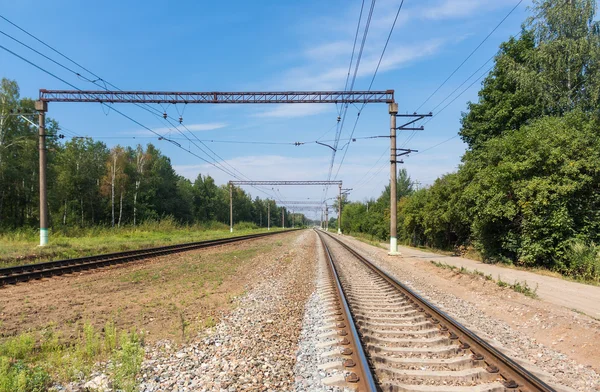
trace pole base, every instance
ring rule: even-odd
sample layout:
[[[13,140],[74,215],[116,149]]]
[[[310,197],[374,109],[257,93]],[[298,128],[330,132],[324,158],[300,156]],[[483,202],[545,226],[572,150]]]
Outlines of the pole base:
[[[388,253],[389,256],[400,256],[402,255],[398,250],[397,242],[397,238],[393,237],[391,237],[390,240],[390,249]]]
[[[46,246],[48,243],[48,229],[44,228],[40,229],[40,242],[39,246]]]
[[[230,233],[233,233],[233,228],[230,228]]]

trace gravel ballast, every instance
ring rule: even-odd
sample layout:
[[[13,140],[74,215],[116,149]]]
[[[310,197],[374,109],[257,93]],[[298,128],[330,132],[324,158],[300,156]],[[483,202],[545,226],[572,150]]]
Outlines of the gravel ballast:
[[[223,317],[217,326],[204,332],[193,341],[174,352],[168,342],[160,342],[148,349],[142,370],[141,391],[290,391],[295,389],[294,365],[296,361],[297,345],[307,299],[314,290],[315,253],[313,232],[303,231],[289,244],[283,245],[276,259],[253,271],[251,281],[255,282],[244,295],[237,299],[236,309]]]

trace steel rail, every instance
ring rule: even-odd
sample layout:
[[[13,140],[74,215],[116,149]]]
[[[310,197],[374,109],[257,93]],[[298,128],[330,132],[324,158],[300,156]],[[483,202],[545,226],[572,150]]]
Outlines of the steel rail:
[[[469,346],[472,353],[476,356],[482,355],[482,360],[491,367],[496,367],[501,375],[505,380],[504,384],[507,389],[518,391],[555,392],[557,391],[493,346],[443,311],[383,270],[378,267],[372,262],[357,252],[344,242],[328,233],[322,233],[338,243],[372,271],[381,277],[402,293],[407,295],[410,299],[420,307],[425,309],[426,314],[438,319],[441,325],[445,325],[448,329],[448,333],[453,334],[458,337],[458,341]]]
[[[315,230],[318,234],[324,248],[332,278],[334,282],[337,295],[342,307],[342,311],[349,326],[351,338],[350,341],[354,348],[353,352],[358,360],[359,365],[358,369],[352,371],[359,374],[356,382],[361,384],[356,385],[356,390],[360,392],[376,392],[378,389],[369,363],[351,312],[346,297],[344,290],[341,284],[336,266],[328,246],[322,237],[319,231]]]
[[[294,231],[294,229],[289,230],[278,231],[225,238],[150,248],[88,256],[78,258],[20,265],[11,267],[0,268],[0,287],[9,284],[14,284],[21,282],[68,273],[135,261],[148,258],[198,249],[226,244]]]

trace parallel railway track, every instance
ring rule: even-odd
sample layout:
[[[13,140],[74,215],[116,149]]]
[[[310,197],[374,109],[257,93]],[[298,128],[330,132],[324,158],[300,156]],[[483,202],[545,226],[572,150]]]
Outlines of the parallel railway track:
[[[356,390],[367,391],[464,392],[494,392],[498,391],[549,392],[554,390],[544,382],[396,279],[380,269],[345,243],[330,235],[317,231],[324,247],[334,285],[339,287],[339,318],[346,332],[338,333],[347,337],[346,342],[339,344],[360,348],[348,350],[350,362],[344,361],[347,373],[346,379]]]
[[[150,248],[90,256],[78,258],[46,262],[20,265],[12,267],[0,268],[0,287],[9,284],[13,284],[80,271],[98,268],[140,260],[170,254],[210,247],[289,232],[294,230],[285,230],[220,239]]]

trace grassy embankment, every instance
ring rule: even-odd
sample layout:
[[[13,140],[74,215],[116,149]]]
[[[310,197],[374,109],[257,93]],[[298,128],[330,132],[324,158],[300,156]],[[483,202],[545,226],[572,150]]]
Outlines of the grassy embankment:
[[[256,233],[267,232],[267,228],[259,228],[255,225],[243,222],[234,226],[234,232],[230,233],[228,226],[221,223],[214,223],[203,225],[182,226],[168,219],[157,222],[148,222],[135,227],[109,228],[104,227],[59,229],[51,231],[49,245],[44,247],[39,247],[39,233],[37,229],[30,228],[4,232],[0,232],[0,268],[15,265],[79,257],[98,254],[131,250],[174,244],[215,239]],[[273,227],[271,231],[281,230],[281,228]]]

